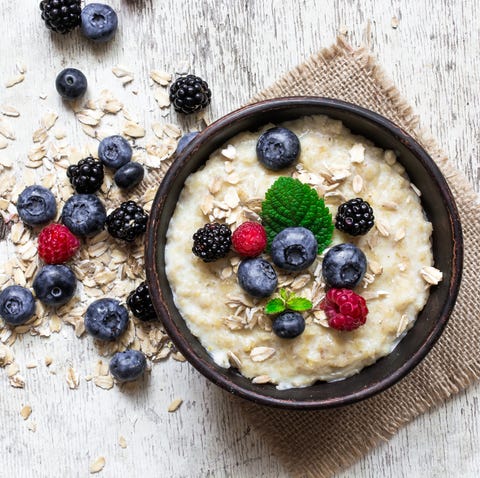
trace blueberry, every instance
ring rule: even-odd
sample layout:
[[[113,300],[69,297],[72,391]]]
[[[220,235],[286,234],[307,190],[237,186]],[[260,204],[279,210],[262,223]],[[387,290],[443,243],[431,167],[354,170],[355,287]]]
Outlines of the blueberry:
[[[91,3],[84,7],[81,13],[81,30],[84,36],[98,43],[106,42],[112,39],[118,27],[118,18],[116,12],[108,5],[97,3]]]
[[[73,100],[80,98],[85,94],[88,85],[86,77],[80,70],[73,68],[67,68],[59,73],[56,79],[56,87],[57,91],[64,99]]]
[[[176,154],[180,154],[185,148],[199,133],[199,131],[192,131],[194,132],[189,132],[182,136],[178,142],[176,150]]]
[[[23,324],[29,320],[34,315],[36,307],[34,298],[30,290],[17,285],[13,285],[5,288],[0,294],[0,317],[2,317],[6,323],[15,326]]]
[[[290,339],[294,338],[302,334],[305,328],[305,321],[303,317],[300,313],[291,311],[285,311],[278,315],[273,322],[272,327],[275,334],[281,338]]]
[[[34,279],[33,286],[37,298],[43,303],[47,305],[60,306],[68,302],[74,295],[76,288],[76,277],[70,268],[64,265],[45,265],[40,271]]]
[[[89,334],[98,339],[112,341],[116,339],[126,330],[129,319],[127,309],[117,300],[108,298],[104,298],[92,302],[87,309],[84,321],[85,328]]]
[[[51,191],[40,185],[35,185],[25,188],[19,196],[17,203],[17,210],[20,217],[25,224],[32,226],[37,226],[46,224],[55,218],[57,212],[57,208],[55,198]]]
[[[275,127],[268,130],[261,135],[257,143],[256,148],[257,157],[262,164],[269,169],[277,171],[290,166],[297,160],[300,152],[300,143],[298,137],[291,131],[282,127]]]
[[[313,233],[308,229],[301,227],[290,227],[283,230],[278,234],[274,238],[271,245],[271,254],[274,264],[283,269],[290,271],[299,271],[307,268],[316,260],[318,247],[317,241]]]
[[[144,177],[144,169],[142,165],[136,162],[130,161],[123,166],[117,170],[114,176],[114,180],[118,187],[125,189],[131,189],[138,185],[142,181]]]
[[[94,194],[76,194],[67,200],[62,211],[62,221],[74,235],[82,237],[92,236],[103,230],[106,219],[106,211],[104,206],[100,200]]]
[[[105,138],[100,142],[98,150],[98,155],[101,161],[108,167],[115,169],[120,168],[131,160],[133,151],[127,140],[121,136],[117,135]]]
[[[268,261],[257,257],[255,258],[244,259],[240,264],[238,270],[238,281],[240,286],[248,293],[254,297],[260,298],[269,296],[273,293],[277,286],[278,281],[276,272],[272,266]]]
[[[144,373],[147,364],[145,356],[142,352],[135,350],[125,350],[127,351],[115,353],[110,362],[109,369],[114,378],[121,382],[129,381],[133,381],[139,378]]]
[[[352,289],[358,285],[366,272],[367,264],[366,256],[361,250],[351,243],[344,243],[332,247],[326,254],[323,260],[322,267],[322,271],[323,277],[327,285],[334,288],[345,288]]]

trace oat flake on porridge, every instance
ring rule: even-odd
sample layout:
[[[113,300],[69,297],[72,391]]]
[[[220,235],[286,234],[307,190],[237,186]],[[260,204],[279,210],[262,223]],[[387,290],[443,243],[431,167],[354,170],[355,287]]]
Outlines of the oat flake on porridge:
[[[168,229],[166,251],[166,270],[176,304],[187,324],[216,362],[224,367],[237,366],[242,374],[258,383],[270,381],[282,389],[307,386],[319,380],[332,381],[350,376],[391,352],[398,342],[411,327],[427,300],[432,276],[433,259],[430,240],[432,227],[425,217],[419,198],[400,164],[392,160],[393,152],[380,149],[364,138],[353,134],[338,121],[322,116],[312,116],[282,124],[300,138],[301,151],[298,164],[278,172],[265,169],[257,160],[255,149],[259,135],[273,125],[266,125],[260,132],[242,132],[212,154],[205,166],[187,179]],[[294,339],[280,339],[271,330],[272,319],[262,312],[268,299],[252,299],[237,284],[236,272],[239,262],[234,252],[215,262],[206,264],[192,254],[192,234],[210,220],[226,222],[233,230],[242,223],[258,216],[265,193],[279,176],[293,176],[315,188],[334,216],[339,205],[344,201],[361,195],[373,208],[376,224],[365,236],[351,237],[335,229],[332,245],[351,241],[364,252],[370,265],[369,272],[354,291],[366,298],[369,311],[366,324],[351,332],[342,332],[329,327],[325,320],[318,319],[318,305],[325,293],[321,275],[321,256],[305,271],[289,274],[279,270],[279,286],[288,288],[295,284],[297,294],[312,301],[314,309],[305,313],[306,325],[304,333]],[[232,160],[226,152],[236,151]],[[234,175],[235,182],[228,181]]]

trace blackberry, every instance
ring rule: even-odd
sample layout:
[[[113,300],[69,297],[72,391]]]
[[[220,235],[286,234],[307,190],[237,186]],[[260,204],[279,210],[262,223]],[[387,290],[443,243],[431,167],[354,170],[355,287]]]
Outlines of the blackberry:
[[[91,157],[79,160],[78,164],[69,166],[67,170],[67,176],[70,180],[70,182],[77,193],[86,194],[91,194],[96,192],[101,188],[104,177],[104,170],[102,162]]]
[[[42,0],[39,5],[42,13],[42,17],[48,29],[58,33],[65,34],[70,32],[81,24],[81,0]]]
[[[142,282],[136,289],[130,292],[127,299],[127,304],[133,314],[137,318],[142,321],[148,321],[156,319],[157,317],[156,313],[151,300],[148,286],[146,282]]]
[[[204,227],[197,230],[193,237],[194,245],[193,243],[192,251],[196,256],[200,258],[205,262],[212,262],[218,259],[225,257],[231,248],[231,231],[225,224],[213,223],[207,223]]]
[[[128,201],[123,203],[117,208],[107,217],[106,222],[108,232],[114,237],[129,242],[133,242],[137,236],[141,235],[145,232],[148,219],[148,214],[143,209],[143,208],[133,201]]]
[[[335,226],[336,228],[353,236],[364,235],[374,226],[374,218],[373,211],[368,202],[367,202],[360,198],[354,198],[339,206],[335,221]]]
[[[177,79],[170,87],[170,100],[173,104],[175,111],[186,114],[190,114],[194,112],[202,109],[208,106],[211,99],[211,92],[206,82],[200,78],[193,75],[186,75]]]

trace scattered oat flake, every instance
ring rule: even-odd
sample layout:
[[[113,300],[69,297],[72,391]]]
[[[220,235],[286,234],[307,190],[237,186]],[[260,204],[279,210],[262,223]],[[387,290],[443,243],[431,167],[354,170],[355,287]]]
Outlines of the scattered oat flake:
[[[122,436],[120,436],[118,440],[118,443],[121,448],[125,449],[127,447],[127,443],[125,438]]]
[[[398,210],[398,205],[395,203],[391,201],[383,201],[381,205],[382,207],[388,210],[394,211]]]
[[[391,20],[391,26],[393,29],[397,29],[399,25],[399,19],[395,16],[393,16]]]
[[[77,373],[73,368],[74,367],[68,367],[67,369],[67,373],[66,380],[70,389],[77,389],[79,385],[79,377]]]
[[[95,460],[95,461],[90,464],[89,471],[92,474],[100,472],[104,467],[106,463],[105,457],[101,456]]]
[[[53,358],[51,356],[47,355],[44,360],[45,361],[45,365],[48,367],[52,364],[53,360]]]
[[[387,237],[391,234],[390,233],[386,225],[381,221],[377,219],[377,220],[375,223],[375,225],[377,229],[381,236],[386,237]]]
[[[232,209],[239,205],[240,200],[238,196],[237,192],[235,188],[229,188],[226,193],[224,198],[224,202],[226,203],[228,207]]]
[[[396,163],[396,156],[393,150],[386,150],[384,154],[384,159],[387,164],[391,166]]]
[[[27,420],[32,412],[32,410],[31,406],[27,405],[26,405],[21,409],[20,414],[24,420]]]
[[[434,285],[438,284],[442,279],[443,277],[443,273],[439,270],[434,267],[428,266],[421,268],[420,273],[423,279],[428,283]]]
[[[228,350],[227,354],[229,361],[231,364],[233,366],[239,369],[241,368],[242,364],[241,360],[232,352]]]
[[[177,398],[171,402],[168,408],[168,412],[174,412],[179,409],[179,408],[183,402],[183,399]]]
[[[181,131],[180,128],[175,125],[171,124],[165,124],[163,128],[164,131],[167,136],[174,139],[178,139],[181,135]]]
[[[58,118],[58,114],[54,112],[50,112],[43,116],[41,120],[41,127],[48,131],[54,125]]]
[[[275,354],[276,350],[275,349],[270,347],[260,346],[261,347],[256,347],[251,350],[250,355],[251,360],[255,362],[262,362],[266,360]]]
[[[381,264],[373,260],[369,260],[371,261],[368,261],[368,266],[372,272],[373,274],[378,275],[382,274],[383,270],[383,268]]]
[[[5,119],[0,117],[0,135],[4,136],[6,139],[15,140],[15,135],[11,127],[9,122]]]
[[[26,363],[26,368],[28,369],[32,369],[37,367],[38,366],[36,362],[35,361],[31,361]]]
[[[160,108],[165,108],[169,106],[170,104],[170,100],[169,95],[165,89],[159,87],[155,89],[154,93],[154,97],[157,103]]]
[[[95,385],[100,388],[107,390],[111,389],[114,385],[114,381],[112,376],[110,375],[101,375],[100,376],[96,376],[93,380]]]
[[[422,195],[420,190],[412,183],[410,183],[410,187],[411,187],[418,197],[422,197],[420,196]]]
[[[117,66],[112,68],[112,73],[118,78],[122,78],[128,76],[133,76],[133,73],[131,72],[125,67],[121,65],[119,65]]]
[[[27,425],[28,430],[32,432],[36,432],[37,428],[37,423],[34,421],[29,421]]]
[[[399,322],[396,333],[396,337],[400,336],[406,329],[409,323],[409,320],[407,315],[403,314]]]
[[[10,380],[10,385],[15,388],[24,388],[25,384],[25,380],[24,379],[21,375],[17,373],[17,374],[12,377],[10,377],[9,382]]]
[[[404,229],[402,228],[398,228],[400,229],[397,229],[394,235],[394,241],[397,242],[401,240],[405,237],[406,234]]]
[[[12,78],[11,78],[6,82],[5,87],[8,88],[12,87],[24,81],[25,77],[26,76],[22,73]]]
[[[234,160],[237,156],[236,148],[233,145],[229,144],[226,149],[221,150],[221,154],[225,157],[230,160]]]
[[[152,129],[155,135],[160,139],[162,139],[164,131],[162,126],[160,123],[156,122],[154,123],[152,123]]]
[[[16,67],[19,73],[21,74],[25,74],[27,72],[27,68],[25,64],[22,62],[17,62],[16,65]]]
[[[171,74],[157,70],[152,70],[150,73],[150,77],[154,82],[159,84],[162,86],[166,86],[171,82],[172,76]]]
[[[124,134],[133,138],[140,138],[144,136],[145,136],[145,130],[143,127],[138,124],[133,122],[134,121],[127,121],[124,126],[123,131]]]
[[[361,176],[357,175],[355,175],[352,182],[352,186],[353,192],[357,194],[361,192],[363,188],[363,180]]]
[[[261,376],[257,376],[252,379],[252,383],[259,384],[263,384],[271,382],[273,380],[267,375],[259,375]]]
[[[364,145],[360,143],[357,143],[351,148],[350,153],[350,161],[353,163],[361,163],[364,161],[364,157],[365,149]]]
[[[92,126],[96,126],[99,124],[99,120],[88,115],[82,114],[80,113],[76,115],[76,117],[81,124]]]
[[[15,117],[19,117],[20,115],[19,111],[13,107],[9,105],[2,105],[0,109],[2,114],[6,116]]]

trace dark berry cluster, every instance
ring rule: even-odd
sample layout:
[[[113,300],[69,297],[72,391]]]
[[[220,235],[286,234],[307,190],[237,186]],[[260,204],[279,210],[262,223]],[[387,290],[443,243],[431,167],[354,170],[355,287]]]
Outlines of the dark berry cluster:
[[[154,320],[157,316],[151,299],[149,290],[147,282],[142,282],[136,289],[130,292],[127,299],[127,304],[134,316],[140,320],[145,321]]]
[[[360,198],[355,198],[343,203],[338,209],[335,221],[335,227],[340,230],[354,236],[366,234],[374,225],[374,215],[369,203]]]
[[[186,114],[190,114],[196,111],[203,109],[209,105],[211,98],[211,92],[208,86],[207,82],[196,76],[192,75],[186,75],[177,79],[170,87],[170,100],[173,104],[175,111]]]
[[[104,177],[104,170],[102,162],[91,157],[87,157],[79,161],[78,164],[69,166],[67,170],[67,177],[77,193],[86,194],[91,194],[96,192],[101,188]]]
[[[225,257],[230,250],[232,242],[231,238],[232,236],[230,229],[225,224],[213,223],[207,223],[204,227],[197,230],[193,236],[194,243],[192,249],[193,253],[205,262],[212,262],[220,258]]]
[[[48,29],[58,33],[65,34],[70,32],[81,24],[81,0],[42,0],[40,3],[40,9],[42,13],[42,17]]]
[[[148,214],[143,209],[143,208],[133,201],[124,202],[109,215],[106,220],[106,224],[108,231],[113,237],[130,242],[134,241],[136,237],[145,233],[148,220]]]

